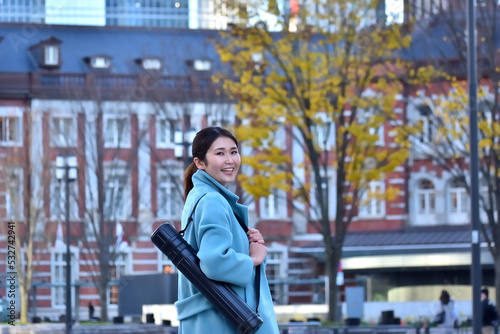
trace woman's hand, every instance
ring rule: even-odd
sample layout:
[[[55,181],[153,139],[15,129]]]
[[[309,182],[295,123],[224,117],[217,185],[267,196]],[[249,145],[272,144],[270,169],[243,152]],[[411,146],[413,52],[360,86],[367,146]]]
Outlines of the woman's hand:
[[[265,243],[262,235],[258,230],[253,228],[249,228],[247,234],[248,238],[250,243],[257,243],[262,245]]]
[[[253,263],[254,267],[259,265],[264,262],[264,260],[267,254],[267,248],[262,244],[255,242],[251,242],[249,248],[249,254],[253,261]]]

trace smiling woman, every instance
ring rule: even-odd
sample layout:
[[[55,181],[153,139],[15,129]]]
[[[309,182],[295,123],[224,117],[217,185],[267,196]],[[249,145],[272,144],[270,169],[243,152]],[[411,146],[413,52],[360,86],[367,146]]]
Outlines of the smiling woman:
[[[235,181],[241,162],[236,138],[228,131],[219,127],[208,127],[198,132],[194,139],[192,146],[193,163],[185,171],[185,204],[182,215],[182,224],[185,240],[191,245],[199,259],[199,265],[204,275],[213,280],[227,283],[247,303],[250,308],[257,311],[264,322],[255,334],[275,334],[279,333],[272,300],[265,272],[267,250],[261,233],[256,229],[248,228],[248,208],[238,202],[239,197],[224,187],[229,183]],[[226,319],[202,293],[181,273],[179,275],[178,300],[175,304],[177,310],[179,323],[179,334],[191,334],[206,333],[208,328],[215,333],[238,334],[238,329]]]
[[[206,154],[205,160],[201,160],[198,158],[194,158],[194,162],[198,170],[203,170],[213,177],[213,178],[224,186],[230,182],[234,182],[240,166],[241,161],[237,146],[233,139],[226,137],[219,137],[214,142]]]

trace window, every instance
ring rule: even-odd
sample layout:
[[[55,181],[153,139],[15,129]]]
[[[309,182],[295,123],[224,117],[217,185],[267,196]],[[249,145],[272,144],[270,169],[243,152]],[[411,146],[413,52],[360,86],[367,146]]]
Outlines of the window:
[[[31,55],[38,64],[40,68],[51,69],[56,69],[60,67],[61,63],[61,48],[60,50],[61,41],[54,37],[51,37],[47,39],[42,41],[34,45],[29,48],[32,53]]]
[[[286,246],[274,243],[268,248],[267,258],[266,273],[268,280],[273,281],[277,281],[282,280],[287,278],[288,254]],[[288,296],[287,285],[277,283],[270,283],[269,286],[271,293],[274,304],[287,305],[288,303]]]
[[[23,216],[23,184],[21,175],[21,171],[16,170],[9,174],[5,195],[6,218],[12,220],[20,220]]]
[[[119,281],[120,277],[124,275],[126,271],[127,255],[126,253],[118,253],[114,262],[114,264],[110,264],[109,268],[110,270],[110,276],[111,282],[116,283]],[[114,284],[109,287],[108,292],[108,301],[110,305],[117,305],[119,296],[119,286]]]
[[[335,180],[333,176],[334,171],[330,168],[328,171],[328,176],[321,176],[321,189],[322,195],[327,204],[328,208],[329,219],[334,219],[336,211],[336,201],[335,184]],[[311,182],[312,186],[310,193],[310,211],[311,219],[320,219],[322,214],[321,210],[321,206],[318,201],[319,200],[318,195],[316,191],[316,182],[312,177]]]
[[[435,213],[435,204],[436,200],[435,196],[435,188],[433,183],[429,180],[423,180],[418,184],[417,197],[417,202],[418,200],[417,206],[418,214],[431,214]]]
[[[72,147],[76,146],[76,139],[77,133],[75,127],[75,119],[68,117],[53,117],[51,127],[51,142],[52,146],[61,147]]]
[[[219,126],[224,128],[228,128],[232,126],[234,123],[234,116],[232,115],[227,111],[214,111],[213,113],[208,115],[207,118],[207,122],[208,126]]]
[[[417,106],[417,110],[418,110],[420,114],[420,118],[419,118],[422,123],[422,131],[420,135],[420,142],[425,143],[429,143],[433,141],[433,124],[432,119],[431,117],[433,113],[431,107],[425,104],[422,104]]]
[[[43,65],[48,66],[57,66],[60,64],[59,57],[59,46],[57,45],[45,45],[43,51],[44,49],[43,58]]]
[[[377,139],[375,143],[375,145],[377,145],[382,146],[384,143],[384,125],[382,124],[377,127],[372,127],[369,129],[369,133],[372,135],[376,135]]]
[[[52,288],[52,305],[55,307],[64,307],[66,304],[66,292],[65,288],[66,280],[66,250],[61,249],[57,249],[52,253],[51,258],[51,281],[54,285]],[[78,280],[79,271],[78,268],[78,258],[76,254],[71,250],[71,282],[74,282]],[[71,289],[72,298],[71,299],[73,306],[75,301],[74,294],[74,289]]]
[[[66,187],[61,187],[61,182],[54,177],[54,181],[51,184],[50,208],[51,216],[56,219],[58,218],[62,219],[64,216],[64,207],[65,209],[64,202],[65,194],[62,194]]]
[[[83,60],[90,68],[98,70],[105,70],[110,69],[112,64],[111,57],[104,55],[95,55],[97,56],[85,57],[84,56]]]
[[[496,207],[496,197],[493,186],[488,184],[488,182],[485,178],[480,181],[480,195],[479,204],[481,209],[480,214],[480,218],[483,223],[487,223],[490,219],[489,214],[493,214],[494,219],[496,220],[498,216]]]
[[[128,178],[124,171],[118,170],[112,170],[110,174],[107,177],[105,183],[105,194],[104,213],[105,219],[110,220],[121,218],[127,218],[130,212],[130,192],[128,184]]]
[[[373,144],[380,146],[384,145],[384,123],[378,124],[376,119],[377,113],[376,108],[372,108],[367,110],[358,110],[358,121],[360,124],[364,124],[368,123],[369,128],[367,129],[370,135],[374,135],[377,139]]]
[[[104,118],[105,147],[130,147],[130,123],[128,117],[109,116]]]
[[[162,69],[162,63],[160,59],[158,58],[146,58],[144,59],[140,59],[140,63],[143,69],[145,70],[154,71],[158,71]]]
[[[469,210],[469,204],[465,181],[457,178],[451,181],[449,192],[449,205],[451,213],[467,213]]]
[[[331,148],[335,146],[335,136],[336,138],[335,129],[335,124],[330,120],[329,120],[325,114],[321,115],[322,120],[315,122],[312,129],[313,135],[316,139],[316,143],[321,151],[327,151],[331,150]]]
[[[483,179],[480,183],[480,204],[483,209],[483,210],[487,210],[489,211],[491,210],[496,213],[496,196],[492,186],[488,185],[488,182]],[[491,195],[491,200],[490,198]]]
[[[21,117],[13,116],[0,116],[0,145],[21,145],[22,141],[21,132],[22,134],[21,123]]]
[[[164,118],[158,118],[156,123],[156,127],[157,147],[171,147],[175,145],[175,135],[176,131],[180,129],[180,125],[178,121]]]
[[[280,218],[285,218],[287,213],[286,212],[286,193],[283,191],[278,189],[274,189],[271,195],[267,197],[262,197],[260,200],[260,214],[261,218],[273,219]]]
[[[66,270],[65,253],[60,252],[54,254],[52,260],[53,266],[52,277],[53,283],[64,283],[66,275],[65,276]],[[53,300],[54,306],[61,306],[65,305],[65,287],[54,287],[53,290],[54,297]]]
[[[210,71],[212,67],[212,63],[210,60],[202,59],[197,59],[193,61],[192,62],[192,66],[194,70],[199,71]]]
[[[282,149],[286,149],[286,129],[284,125],[278,125],[278,128],[274,131],[269,133],[269,137],[267,138],[261,139],[262,145],[260,146],[264,149],[274,147]]]
[[[176,217],[174,218],[180,217],[180,213],[179,208],[182,207],[182,193],[180,190],[182,187],[178,180],[183,179],[178,175],[164,175],[159,178],[158,187],[158,200],[157,204],[159,217]]]
[[[158,252],[160,258],[158,262],[159,264],[159,272],[167,274],[170,273],[176,273],[177,271],[176,267],[175,266],[172,262],[172,261],[168,259],[168,257],[161,252]]]
[[[380,197],[383,195],[385,189],[383,181],[372,181],[369,185],[366,190],[362,195],[359,209],[359,216],[368,218],[373,217],[379,217],[385,215],[385,200]]]
[[[109,57],[105,56],[96,56],[90,58],[90,65],[92,68],[101,69],[106,69],[111,67],[111,60]]]

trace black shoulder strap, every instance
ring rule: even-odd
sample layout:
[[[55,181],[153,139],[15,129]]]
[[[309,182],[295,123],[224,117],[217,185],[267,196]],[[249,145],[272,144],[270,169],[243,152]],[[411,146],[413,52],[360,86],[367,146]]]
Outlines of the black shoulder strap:
[[[258,309],[260,298],[260,265],[259,265],[254,269],[256,270],[255,279],[255,286],[256,308],[256,312],[258,315]],[[183,237],[185,231],[193,219],[193,217],[195,210],[197,206],[200,201],[206,194],[202,195],[195,204],[191,213],[189,217],[185,228],[178,232]],[[248,228],[244,223],[242,219],[233,211],[235,216],[237,219],[240,225],[245,232],[245,233],[248,232]]]
[[[255,269],[256,270],[255,275],[255,286],[254,291],[255,289],[256,307],[256,312],[258,315],[258,309],[260,298],[260,272],[261,268],[259,264]],[[245,233],[248,232],[248,228],[244,223],[242,219],[233,211],[235,216],[237,219],[240,225],[245,232]]]
[[[186,225],[185,228],[180,231],[179,230],[179,234],[183,237],[184,237],[184,234],[187,228],[193,219],[193,216],[196,208],[201,199],[207,194],[205,193],[199,198],[195,204],[191,213],[189,217]]]

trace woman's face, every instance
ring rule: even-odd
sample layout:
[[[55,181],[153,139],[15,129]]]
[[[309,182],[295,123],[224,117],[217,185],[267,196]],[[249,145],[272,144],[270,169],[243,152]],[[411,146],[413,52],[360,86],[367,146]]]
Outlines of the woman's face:
[[[225,186],[229,182],[234,182],[240,166],[241,160],[238,149],[235,142],[230,138],[221,136],[214,141],[206,154],[205,162],[197,158],[193,159],[198,169],[207,171],[206,172],[220,183]]]

